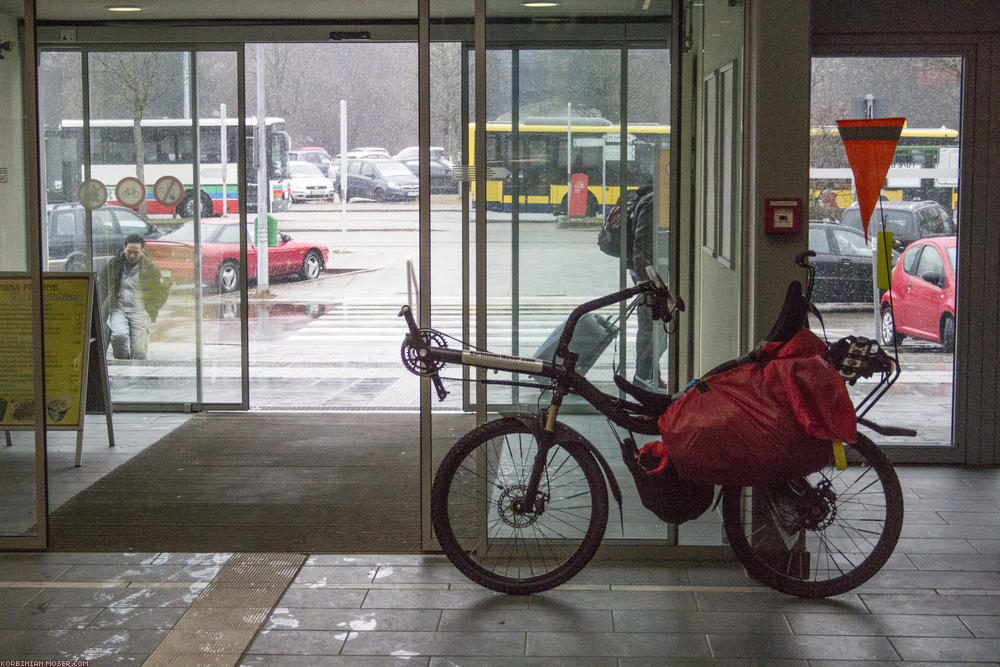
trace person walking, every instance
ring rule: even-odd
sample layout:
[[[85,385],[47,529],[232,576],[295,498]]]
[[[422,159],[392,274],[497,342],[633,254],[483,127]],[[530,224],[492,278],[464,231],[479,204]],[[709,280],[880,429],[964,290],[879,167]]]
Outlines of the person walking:
[[[161,272],[154,262],[143,251],[145,243],[140,234],[131,234],[126,238],[123,248],[109,263],[107,300],[108,324],[113,355],[117,359],[146,359],[150,333],[150,324],[156,321],[158,313],[166,301],[169,285],[164,283]]]
[[[657,222],[655,218],[654,193],[651,185],[646,185],[637,189],[635,202],[627,208],[632,239],[628,266],[633,283],[648,280],[646,267],[655,265],[655,241]],[[635,343],[635,372],[632,383],[650,391],[659,391],[666,387],[660,373],[660,359],[666,347],[666,338],[662,324],[652,319],[652,307],[642,302],[636,310],[638,320]]]

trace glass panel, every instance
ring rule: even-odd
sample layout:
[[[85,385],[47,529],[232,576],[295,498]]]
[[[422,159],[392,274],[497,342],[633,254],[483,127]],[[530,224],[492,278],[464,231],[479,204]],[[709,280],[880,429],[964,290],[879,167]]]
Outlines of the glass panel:
[[[838,248],[818,258],[816,300],[821,302],[827,331],[879,336],[884,344],[892,348],[894,323],[902,372],[900,379],[870,414],[875,421],[906,424],[919,430],[918,438],[883,438],[880,445],[952,445],[953,351],[956,313],[954,265],[942,259],[955,249],[959,202],[958,178],[963,59],[943,56],[911,58],[813,58],[813,71],[810,189],[812,227],[839,220],[836,242]],[[863,223],[855,197],[853,178],[836,126],[836,119],[901,116],[907,119],[879,202],[869,222],[868,234],[884,229],[892,232],[895,262],[894,287],[891,293],[878,292],[878,304],[874,306],[870,249],[861,254],[857,247],[864,244]],[[921,275],[925,256],[932,259],[940,281],[934,283],[904,276],[903,272]],[[869,390],[861,381],[851,391],[858,400]],[[844,247],[847,236],[854,236],[854,251]]]
[[[45,548],[45,517],[40,516],[45,489],[41,454],[44,450],[44,432],[34,432],[33,423],[44,400],[35,390],[33,370],[37,344],[32,313],[40,298],[39,290],[33,288],[30,271],[38,248],[29,248],[27,150],[22,90],[32,84],[22,79],[24,57],[17,16],[0,15],[0,42],[4,45],[0,84],[5,93],[0,100],[0,157],[0,244],[0,331],[5,342],[0,364],[0,448],[0,547]],[[13,435],[6,427],[16,429]]]

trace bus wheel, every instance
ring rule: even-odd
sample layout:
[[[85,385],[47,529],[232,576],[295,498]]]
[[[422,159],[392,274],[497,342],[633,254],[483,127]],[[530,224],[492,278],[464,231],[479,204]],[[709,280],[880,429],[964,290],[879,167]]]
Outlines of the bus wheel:
[[[178,216],[184,218],[193,218],[195,213],[194,199],[192,190],[188,190],[182,200],[177,206],[175,210]],[[210,217],[214,215],[213,205],[211,197],[203,191],[200,191],[200,198],[201,218]]]

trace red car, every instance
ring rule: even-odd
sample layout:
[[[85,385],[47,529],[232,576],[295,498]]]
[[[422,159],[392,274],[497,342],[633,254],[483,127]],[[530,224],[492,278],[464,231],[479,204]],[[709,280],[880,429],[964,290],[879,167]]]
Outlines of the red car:
[[[239,223],[230,221],[201,222],[201,270],[202,282],[215,285],[220,293],[238,290],[240,282],[240,266]],[[268,249],[270,277],[285,275],[298,275],[304,280],[317,278],[328,262],[329,250],[326,245],[292,238],[286,234],[278,232],[278,244]],[[194,227],[191,221],[157,240],[146,241],[145,251],[167,277],[176,282],[191,280],[194,273]],[[253,227],[248,230],[247,267],[249,280],[255,280],[257,273],[257,245],[253,242]]]
[[[910,244],[896,264],[892,276],[891,301],[889,291],[881,297],[881,314],[880,343],[890,345],[906,336],[942,343],[948,353],[954,351],[956,314],[956,236],[921,239]]]

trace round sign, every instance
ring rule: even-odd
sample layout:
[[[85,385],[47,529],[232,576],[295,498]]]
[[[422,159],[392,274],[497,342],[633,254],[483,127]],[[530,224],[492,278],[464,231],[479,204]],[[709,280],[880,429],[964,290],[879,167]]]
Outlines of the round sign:
[[[81,183],[77,191],[78,201],[86,208],[92,210],[99,208],[105,204],[107,200],[107,188],[102,182],[96,179],[87,179]]]
[[[169,174],[158,179],[155,183],[153,189],[153,193],[157,202],[164,206],[170,207],[178,204],[184,196],[184,189],[183,185],[179,179]]]
[[[117,183],[115,191],[115,199],[122,205],[131,208],[137,207],[145,198],[145,186],[142,181],[135,177],[124,177]]]

